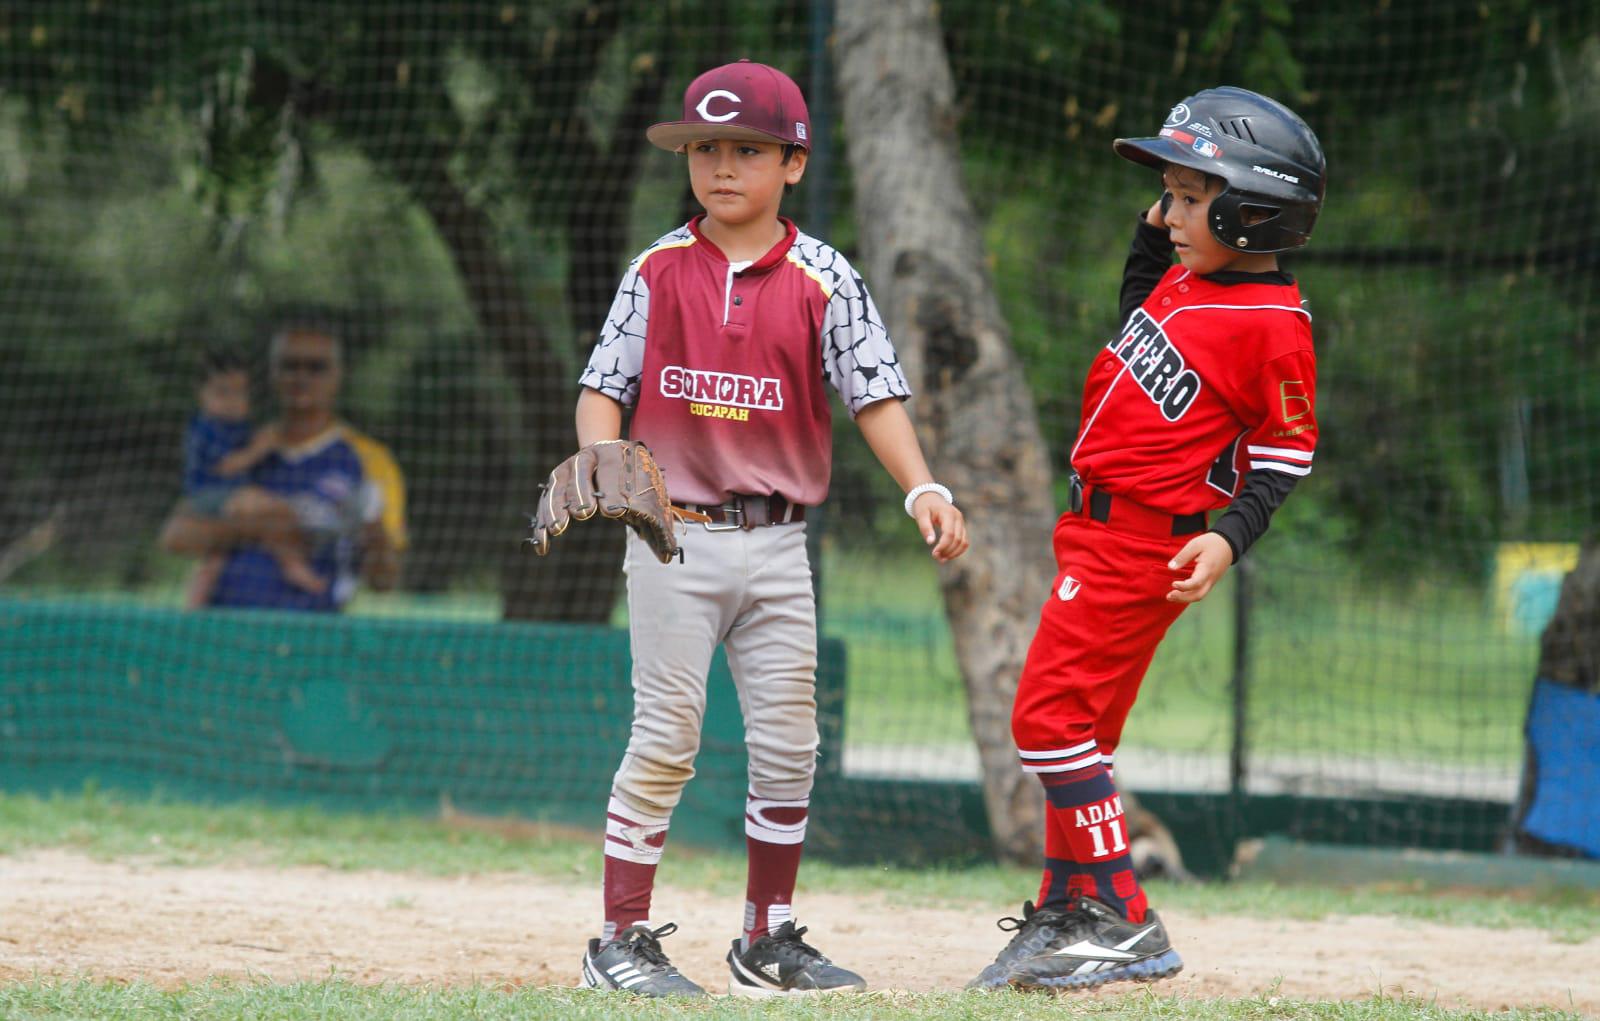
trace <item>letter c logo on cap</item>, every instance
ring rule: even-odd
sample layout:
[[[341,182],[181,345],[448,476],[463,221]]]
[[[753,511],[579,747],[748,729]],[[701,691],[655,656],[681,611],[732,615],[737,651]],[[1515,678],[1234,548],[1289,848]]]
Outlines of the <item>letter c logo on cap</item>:
[[[696,107],[696,111],[704,120],[712,122],[723,122],[731,120],[737,117],[739,112],[737,108],[723,114],[714,114],[709,111],[709,105],[714,98],[725,98],[737,107],[743,101],[736,95],[726,90],[716,89],[707,93]]]

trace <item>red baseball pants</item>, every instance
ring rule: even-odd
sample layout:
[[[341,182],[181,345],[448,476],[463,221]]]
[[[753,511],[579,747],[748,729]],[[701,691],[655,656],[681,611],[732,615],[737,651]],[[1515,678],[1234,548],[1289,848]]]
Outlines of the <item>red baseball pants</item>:
[[[1058,567],[1053,590],[1045,604],[1018,686],[1011,725],[1024,769],[1032,774],[1070,772],[1099,760],[1109,765],[1128,715],[1159,642],[1187,604],[1166,601],[1173,580],[1180,576],[1166,565],[1191,537],[1151,536],[1124,531],[1070,512],[1060,517],[1054,532],[1054,549]]]

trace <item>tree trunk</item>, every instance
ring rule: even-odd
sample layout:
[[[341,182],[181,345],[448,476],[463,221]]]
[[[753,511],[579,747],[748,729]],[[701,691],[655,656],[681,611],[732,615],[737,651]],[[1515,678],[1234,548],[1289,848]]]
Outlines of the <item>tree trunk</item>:
[[[649,149],[644,141],[645,129],[655,120],[670,62],[670,49],[652,56],[631,84],[626,102],[612,129],[606,149],[595,146],[576,114],[567,145],[580,150],[581,165],[585,168],[583,193],[569,204],[566,217],[569,258],[567,292],[579,353],[587,359],[613,301],[626,261],[630,206],[642,159]]]
[[[522,430],[537,477],[513,481],[512,492],[524,510],[533,511],[544,473],[572,452],[576,439],[572,416],[577,394],[576,380],[559,368],[565,363],[532,313],[532,306],[520,282],[502,254],[492,221],[451,179],[441,157],[432,180],[413,190],[450,250],[479,323],[502,360],[522,406]],[[503,618],[602,623],[609,619],[620,585],[621,531],[596,522],[570,529],[543,559],[517,547],[515,519],[507,516],[506,555],[501,570]]]
[[[1593,537],[1583,545],[1576,567],[1563,581],[1557,606],[1542,635],[1538,673],[1540,677],[1589,691],[1600,691],[1600,537]]]
[[[610,147],[602,153],[590,139],[586,122],[587,93],[626,14],[622,0],[594,0],[572,8],[565,26],[538,41],[553,51],[542,55],[514,32],[501,41],[510,48],[522,47],[523,94],[539,97],[549,116],[527,130],[517,158],[526,159],[533,147],[551,144],[547,126],[576,156],[570,161],[572,190],[589,195],[588,205],[570,204],[566,224],[572,261],[568,284],[578,334],[572,338],[553,338],[539,321],[529,295],[502,247],[494,220],[450,174],[451,145],[422,136],[410,145],[396,147],[388,130],[375,130],[367,109],[322,98],[329,112],[344,115],[345,133],[409,192],[429,216],[449,250],[481,329],[498,354],[522,405],[521,438],[533,476],[512,480],[513,507],[506,509],[506,554],[501,567],[502,613],[505,618],[604,623],[611,615],[621,583],[622,530],[597,524],[572,528],[544,559],[517,550],[515,511],[534,509],[545,473],[573,451],[576,439],[572,414],[579,390],[563,346],[571,343],[586,355],[622,268],[629,201],[644,147],[640,137],[665,83],[664,61],[641,61]],[[376,41],[373,65],[388,68],[409,64],[396,33],[384,31],[389,16],[379,11],[364,38]],[[407,92],[409,122],[419,127],[450,115],[438,87]]]
[[[630,202],[645,152],[644,132],[656,113],[670,63],[670,49],[663,38],[660,52],[636,54],[627,97],[604,148],[594,142],[582,111],[584,90],[576,87],[564,98],[569,109],[562,141],[574,158],[573,180],[583,182],[566,210],[565,229],[569,262],[566,290],[575,333],[573,341],[580,357],[586,359],[611,304],[626,258]],[[525,557],[508,562],[502,574],[503,616],[507,619],[563,620],[604,623],[609,619],[622,584],[621,563],[625,537],[623,530],[597,522],[569,530],[545,558]],[[573,412],[578,390],[574,378],[550,379],[549,366],[562,364],[552,351],[543,364],[540,404],[530,405],[529,432],[537,450],[550,449],[538,464],[552,468],[573,450],[576,440]],[[622,4],[608,0],[583,11],[584,27],[571,34],[585,42],[574,62],[587,71],[581,76],[566,75],[567,87],[590,80],[605,44],[620,29]],[[523,494],[525,507],[535,507],[541,477],[530,480]],[[549,73],[544,69],[528,83],[533,90],[547,83]]]
[[[958,156],[952,78],[932,0],[884,0],[838,5],[836,42],[842,114],[847,125],[865,278],[872,287],[916,394],[911,409],[935,475],[951,487],[968,520],[973,545],[966,556],[939,571],[945,605],[968,695],[970,719],[981,757],[986,805],[998,852],[1005,858],[1036,863],[1042,843],[1042,794],[1038,784],[1019,770],[1010,730],[1010,713],[1018,676],[1054,572],[1050,536],[1054,515],[1050,467],[1033,402],[987,273],[980,226],[963,187]]]

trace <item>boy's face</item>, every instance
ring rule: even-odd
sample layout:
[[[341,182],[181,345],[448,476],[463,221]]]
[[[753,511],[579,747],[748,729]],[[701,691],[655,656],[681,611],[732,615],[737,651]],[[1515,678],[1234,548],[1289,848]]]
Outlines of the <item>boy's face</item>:
[[[1162,183],[1174,198],[1162,215],[1183,267],[1196,275],[1213,274],[1227,268],[1246,272],[1267,272],[1278,268],[1278,256],[1260,251],[1234,251],[1211,235],[1211,201],[1222,193],[1222,180],[1185,167],[1168,165],[1162,173]]]
[[[806,163],[806,150],[796,148],[787,163],[782,162],[781,144],[729,139],[705,139],[691,142],[687,148],[691,187],[696,198],[710,217],[729,227],[738,227],[776,216],[785,185],[797,184],[803,175]]]
[[[1212,200],[1222,191],[1221,182],[1198,171],[1183,167],[1168,165],[1163,173],[1163,185],[1174,198],[1163,215],[1180,262],[1195,275],[1211,274],[1227,268],[1244,256],[1224,246],[1212,236],[1209,226],[1209,212]]]
[[[210,417],[225,421],[241,421],[247,418],[250,412],[249,376],[243,369],[212,373],[199,387],[199,404],[203,413]]]

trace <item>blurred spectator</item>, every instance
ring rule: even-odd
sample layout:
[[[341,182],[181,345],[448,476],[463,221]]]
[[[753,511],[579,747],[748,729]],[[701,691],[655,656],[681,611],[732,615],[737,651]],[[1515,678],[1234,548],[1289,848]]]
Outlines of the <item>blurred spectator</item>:
[[[275,422],[252,432],[250,424],[250,379],[243,361],[228,352],[211,352],[204,360],[197,396],[198,410],[190,421],[185,434],[184,493],[189,513],[214,518],[272,520],[276,526],[263,536],[263,545],[273,555],[286,582],[314,595],[325,591],[328,583],[312,570],[297,532],[294,506],[260,487],[246,484],[246,474],[278,447],[279,430]],[[204,558],[192,577],[185,604],[191,609],[209,604],[227,560],[223,553],[211,553]]]
[[[269,369],[280,416],[244,443],[237,427],[248,412],[248,400],[226,412],[236,424],[220,431],[208,425],[193,430],[214,447],[194,462],[212,465],[209,474],[231,481],[222,465],[239,470],[233,492],[219,497],[205,472],[185,479],[188,493],[162,529],[161,544],[168,552],[197,557],[221,556],[215,579],[204,578],[204,606],[337,611],[354,595],[359,579],[380,590],[392,588],[399,578],[399,556],[405,545],[403,478],[389,450],[338,419],[334,411],[343,376],[343,347],[331,328],[298,324],[278,331],[270,342]],[[307,565],[311,578],[294,578],[296,559]]]

